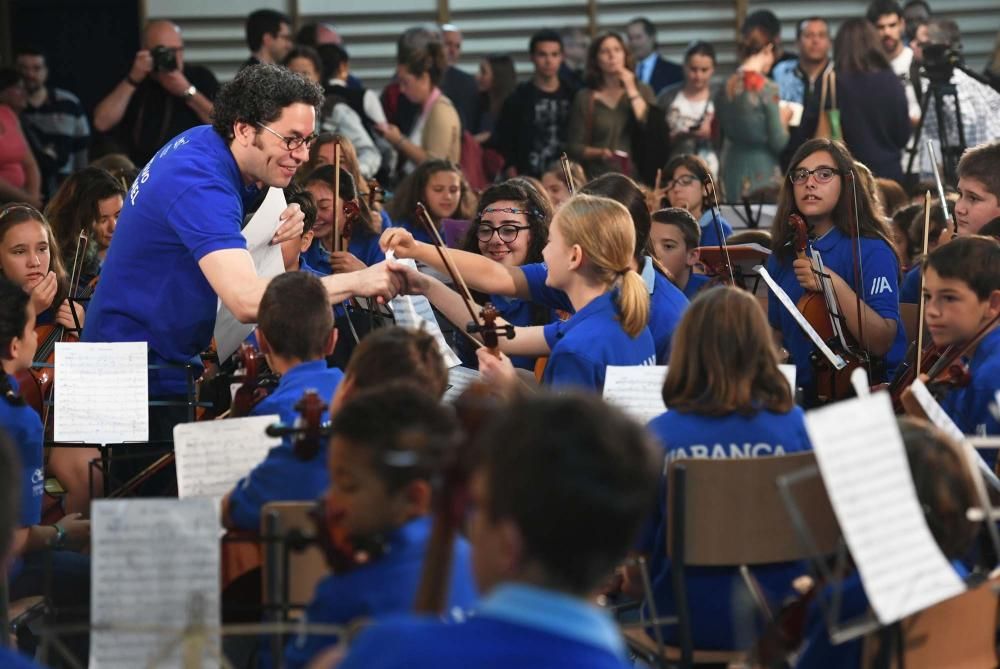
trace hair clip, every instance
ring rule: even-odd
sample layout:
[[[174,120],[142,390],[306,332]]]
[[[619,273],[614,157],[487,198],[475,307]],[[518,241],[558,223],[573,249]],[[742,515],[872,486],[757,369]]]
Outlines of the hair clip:
[[[526,209],[514,207],[509,207],[497,208],[489,206],[480,211],[476,218],[481,218],[483,214],[494,213],[507,213],[515,215],[520,214],[540,218],[542,214],[539,210],[533,208],[531,209]]]

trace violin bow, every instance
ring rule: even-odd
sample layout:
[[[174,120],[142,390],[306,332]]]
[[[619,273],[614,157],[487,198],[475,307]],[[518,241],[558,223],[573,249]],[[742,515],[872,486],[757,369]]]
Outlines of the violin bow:
[[[719,240],[719,244],[723,251],[732,286],[736,286],[734,271],[729,254],[728,246],[717,212],[721,212],[716,186],[714,180],[710,171],[707,171],[703,184],[710,191],[712,198],[710,205],[714,227]]]
[[[446,250],[446,246],[434,224],[423,202],[418,202],[416,206],[416,217],[426,229],[431,237],[437,253],[456,287],[460,288],[459,292],[465,306],[472,320],[471,331],[482,334],[485,342],[489,336],[490,342],[485,344],[471,337],[477,346],[486,346],[494,356],[499,357],[498,341],[495,336],[497,332],[497,326],[489,327],[485,321],[481,321],[474,308],[476,304],[468,287],[457,267]],[[503,329],[509,339],[513,336],[513,326],[509,326]]]
[[[560,159],[560,163],[568,189],[571,195],[576,194],[576,188],[570,167],[570,162],[566,153],[562,152]]]
[[[925,306],[925,297],[924,292],[925,278],[925,274],[921,269],[920,278],[920,294],[918,310],[918,321],[917,344],[915,362],[915,378],[919,377],[922,364]],[[926,257],[928,251],[929,239],[929,232],[931,201],[931,193],[928,189],[925,193],[924,208],[924,221],[922,251],[922,257]]]
[[[931,166],[942,207],[946,223],[946,225],[951,225],[953,232],[957,234],[957,221],[954,221],[952,216],[948,208],[944,186],[941,176],[938,169],[937,158],[935,152],[933,140],[927,140],[926,144],[930,158]]]
[[[335,139],[333,143],[333,164],[334,168],[333,187],[333,227],[331,233],[332,237],[330,247],[333,252],[338,252],[342,250],[340,247],[341,243],[340,225],[337,222],[339,210],[340,173],[341,157],[341,149],[339,139]]]
[[[862,304],[865,287],[863,283],[864,279],[863,264],[860,247],[860,215],[858,209],[857,181],[852,168],[845,176],[851,187],[851,196],[848,201],[851,208],[854,225],[852,232],[853,237],[852,244],[853,267],[858,325],[858,343],[862,356],[866,363],[869,379],[872,379],[871,357],[868,353],[869,349],[865,337]]]

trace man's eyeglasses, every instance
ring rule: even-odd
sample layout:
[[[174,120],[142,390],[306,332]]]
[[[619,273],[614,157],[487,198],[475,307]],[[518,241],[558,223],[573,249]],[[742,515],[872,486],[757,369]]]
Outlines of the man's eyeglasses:
[[[835,176],[843,174],[840,170],[829,167],[819,167],[812,170],[801,168],[793,170],[788,175],[791,182],[796,185],[801,185],[807,182],[810,175],[814,176],[817,183],[823,184],[831,181]]]
[[[509,224],[505,224],[495,228],[486,224],[480,224],[477,228],[476,234],[479,241],[486,243],[490,242],[495,233],[503,243],[511,243],[515,241],[520,231],[530,229],[529,225],[520,226]]]
[[[288,151],[294,151],[304,145],[309,149],[318,137],[318,133],[313,133],[306,137],[298,136],[287,137],[279,133],[267,126],[258,122],[257,126],[269,132],[283,141]]]
[[[676,186],[680,186],[685,187],[690,185],[698,180],[694,175],[682,175],[682,176],[667,182],[664,187],[664,191],[669,191]]]

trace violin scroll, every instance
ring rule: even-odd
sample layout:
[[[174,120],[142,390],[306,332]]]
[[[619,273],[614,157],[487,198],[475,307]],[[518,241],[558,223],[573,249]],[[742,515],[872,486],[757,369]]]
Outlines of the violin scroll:
[[[465,330],[471,334],[480,334],[486,347],[497,355],[500,336],[512,340],[515,336],[515,328],[512,324],[497,325],[496,321],[499,317],[499,312],[491,302],[487,302],[480,311],[479,315],[481,322],[469,322]]]

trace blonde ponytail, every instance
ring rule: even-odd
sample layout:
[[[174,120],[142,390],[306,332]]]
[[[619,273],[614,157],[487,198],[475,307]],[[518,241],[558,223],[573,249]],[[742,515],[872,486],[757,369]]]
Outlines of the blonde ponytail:
[[[647,325],[649,313],[649,295],[644,281],[638,273],[630,269],[624,273],[621,279],[618,306],[620,313],[620,321],[623,328],[630,337],[636,337]]]

